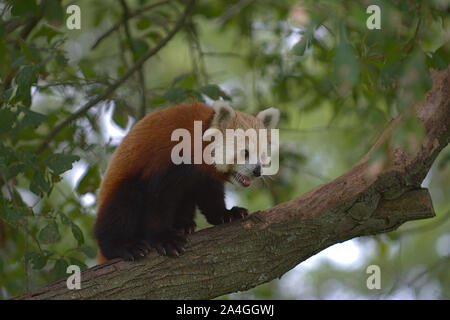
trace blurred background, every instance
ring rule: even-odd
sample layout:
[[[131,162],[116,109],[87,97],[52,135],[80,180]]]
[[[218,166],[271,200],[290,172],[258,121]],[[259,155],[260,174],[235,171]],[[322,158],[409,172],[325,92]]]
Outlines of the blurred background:
[[[345,173],[364,155],[391,119],[422,99],[431,86],[429,68],[445,69],[450,63],[450,0],[410,1],[369,1],[197,0],[180,29],[175,29],[188,1],[154,1],[138,0],[70,1],[48,0],[4,1],[0,2],[0,287],[0,298],[6,299],[65,277],[67,265],[76,264],[85,269],[95,265],[96,248],[92,232],[96,211],[96,195],[111,154],[131,127],[146,113],[184,101],[195,99],[209,103],[218,99],[228,100],[235,109],[251,113],[270,107],[280,108],[280,173],[243,190],[228,185],[227,204],[247,207],[251,212],[265,209],[298,196]],[[300,264],[280,278],[247,291],[220,297],[230,299],[450,299],[450,148],[446,147],[439,155],[423,184],[431,193],[437,217],[424,221],[408,222],[395,231],[376,236],[358,238],[330,247]],[[391,135],[391,143],[411,152],[424,134],[420,123],[411,116]],[[381,272],[381,289],[369,290],[366,285],[368,265],[379,265]],[[153,48],[161,48],[114,90],[108,91]],[[366,22],[373,14],[366,11],[369,5],[378,5],[380,29],[369,29]],[[69,29],[67,23],[75,23],[73,13],[65,12],[71,4],[80,8],[80,29]],[[209,227],[201,215],[196,215],[199,228]],[[382,164],[387,156],[381,152],[372,160]],[[83,106],[97,96],[100,100],[84,110]],[[173,30],[177,31],[173,38],[166,38]]]

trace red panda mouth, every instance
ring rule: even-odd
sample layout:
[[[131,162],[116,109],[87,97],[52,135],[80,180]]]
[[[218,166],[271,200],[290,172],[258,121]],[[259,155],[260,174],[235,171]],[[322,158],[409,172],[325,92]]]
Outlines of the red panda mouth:
[[[251,179],[248,177],[237,172],[233,172],[233,176],[235,180],[239,182],[242,186],[246,187],[250,186],[251,182]]]

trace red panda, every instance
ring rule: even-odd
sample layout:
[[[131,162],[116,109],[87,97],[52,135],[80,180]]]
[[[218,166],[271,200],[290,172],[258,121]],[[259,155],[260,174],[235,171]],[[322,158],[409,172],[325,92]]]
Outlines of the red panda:
[[[173,256],[183,253],[187,235],[193,232],[196,226],[193,217],[197,206],[210,224],[216,225],[245,217],[248,213],[246,209],[238,207],[226,209],[224,198],[224,182],[228,181],[243,186],[248,186],[253,178],[261,175],[261,161],[254,164],[194,164],[174,164],[171,157],[172,150],[178,142],[171,139],[172,131],[181,128],[187,129],[194,136],[194,121],[202,121],[202,136],[208,128],[214,128],[223,132],[227,129],[270,129],[275,127],[279,119],[279,111],[271,107],[255,115],[251,115],[236,111],[223,102],[219,101],[211,107],[199,102],[187,103],[166,108],[147,115],[132,128],[115,151],[110,161],[100,187],[98,198],[98,210],[94,229],[94,233],[99,249],[98,263],[117,257],[127,260],[134,260],[144,256],[154,247],[160,254]],[[208,145],[203,140],[202,148]]]

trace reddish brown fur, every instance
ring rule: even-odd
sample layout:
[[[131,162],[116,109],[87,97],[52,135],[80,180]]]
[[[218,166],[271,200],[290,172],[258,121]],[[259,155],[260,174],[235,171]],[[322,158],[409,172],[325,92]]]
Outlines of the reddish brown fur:
[[[98,199],[99,208],[108,199],[110,195],[123,180],[130,177],[143,170],[143,177],[148,176],[153,173],[165,169],[171,162],[170,158],[172,148],[179,142],[175,141],[171,141],[171,135],[174,130],[180,128],[184,128],[188,130],[193,138],[194,124],[195,120],[205,123],[211,119],[214,113],[213,109],[202,103],[196,102],[190,104],[183,104],[163,109],[149,114],[137,123],[123,140],[114,153],[108,167],[102,182]],[[209,166],[202,165],[203,170],[207,170],[212,175],[218,175],[218,173]],[[206,129],[204,125],[203,130]]]

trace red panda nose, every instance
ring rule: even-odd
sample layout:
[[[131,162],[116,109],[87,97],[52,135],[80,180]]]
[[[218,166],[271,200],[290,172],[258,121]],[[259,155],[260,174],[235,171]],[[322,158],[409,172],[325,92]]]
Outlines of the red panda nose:
[[[261,166],[257,166],[253,171],[254,176],[258,177],[261,176]]]

